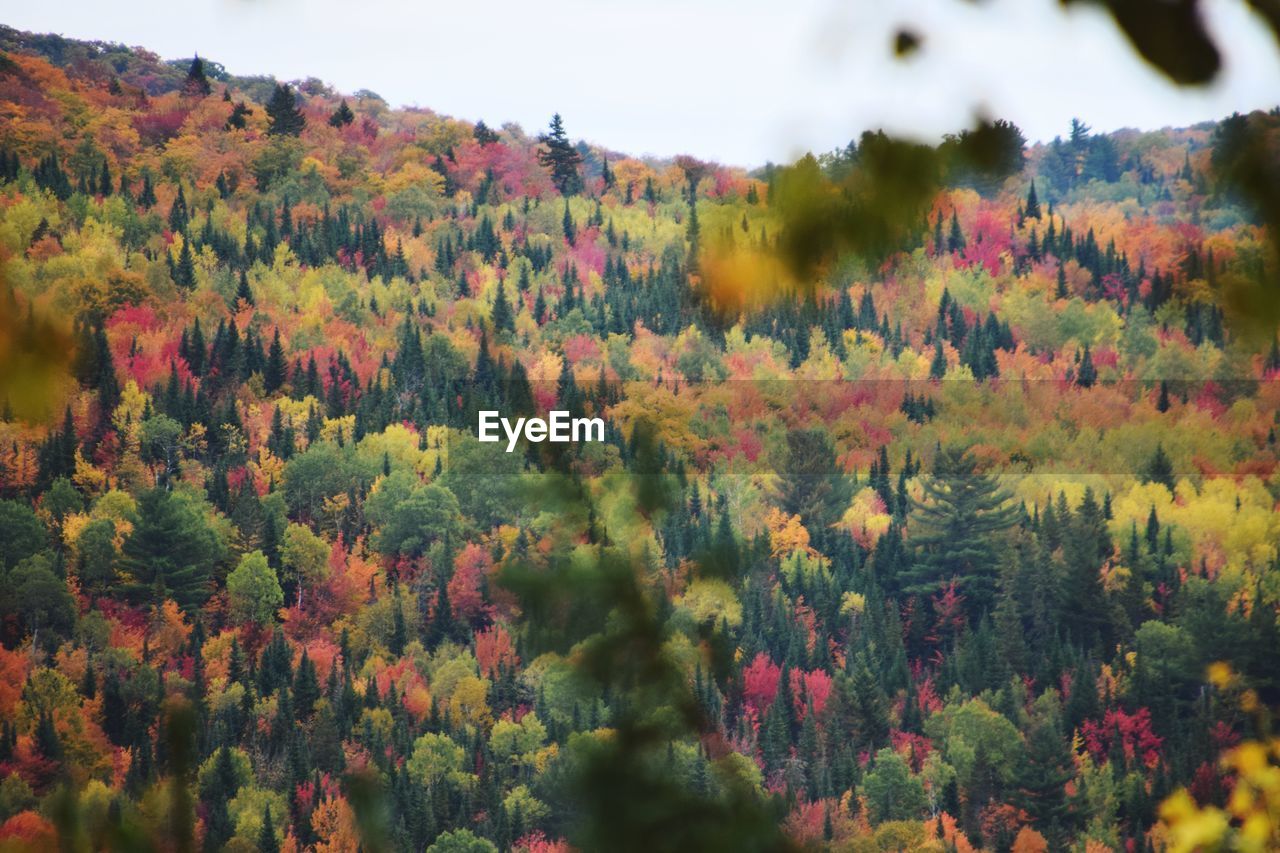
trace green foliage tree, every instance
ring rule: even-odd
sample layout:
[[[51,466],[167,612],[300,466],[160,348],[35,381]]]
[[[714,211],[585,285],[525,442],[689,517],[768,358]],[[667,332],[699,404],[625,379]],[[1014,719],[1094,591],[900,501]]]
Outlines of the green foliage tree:
[[[210,596],[214,568],[224,559],[226,548],[223,536],[210,524],[207,505],[200,499],[183,492],[171,492],[164,488],[153,488],[142,493],[138,499],[138,519],[133,531],[124,544],[121,567],[129,578],[122,586],[125,593],[136,600],[157,603],[166,597],[172,598],[186,611],[196,611]]]
[[[269,118],[268,133],[275,136],[299,136],[306,125],[305,117],[297,105],[295,93],[288,84],[277,84],[265,108]]]
[[[539,140],[545,147],[539,151],[539,159],[543,166],[549,169],[553,183],[563,196],[573,195],[581,191],[582,185],[579,167],[582,161],[582,156],[569,140],[560,115],[557,113],[552,116],[548,132],[540,136]]]
[[[913,820],[921,818],[927,804],[923,783],[917,776],[913,775],[905,760],[891,748],[885,747],[878,751],[859,789],[866,799],[869,819],[873,825],[888,821]]]
[[[6,570],[46,548],[49,543],[46,529],[34,512],[27,506],[16,501],[2,500],[0,504],[0,567]]]
[[[227,576],[226,585],[232,619],[240,623],[252,622],[261,625],[271,624],[274,620],[276,612],[283,602],[283,594],[276,573],[260,550],[243,555],[236,568]]]
[[[459,535],[462,521],[459,502],[449,489],[436,483],[423,485],[414,474],[403,471],[395,471],[380,482],[377,490],[371,494],[365,505],[366,516],[377,528],[372,540],[374,547],[385,554],[421,555],[434,542]]]
[[[957,446],[943,449],[935,460],[933,476],[923,480],[924,499],[913,502],[914,512],[911,542],[917,549],[916,557],[902,578],[903,590],[911,594],[934,595],[953,579],[966,597],[971,613],[984,613],[993,605],[1002,533],[1014,525],[1017,509],[1009,504],[1009,494],[1002,490],[994,477],[981,471],[972,455]]]

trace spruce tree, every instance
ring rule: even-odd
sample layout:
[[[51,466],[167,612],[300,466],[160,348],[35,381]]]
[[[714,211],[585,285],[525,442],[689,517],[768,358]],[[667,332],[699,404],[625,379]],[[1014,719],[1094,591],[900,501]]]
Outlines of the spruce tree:
[[[191,62],[183,87],[183,94],[191,96],[202,97],[211,94],[211,88],[204,71],[204,63],[197,54]]]
[[[1176,477],[1171,459],[1164,450],[1162,444],[1158,444],[1156,450],[1140,472],[1140,476],[1143,482],[1151,482],[1160,483],[1173,492],[1176,482]]]
[[[490,317],[492,326],[495,332],[505,331],[514,332],[514,319],[511,308],[507,300],[505,292],[505,284],[503,279],[499,279]]]
[[[268,134],[279,136],[299,136],[305,126],[305,118],[297,105],[294,92],[287,84],[277,84],[266,107],[269,120]]]
[[[1094,365],[1090,346],[1086,343],[1077,371],[1076,380],[1076,384],[1084,388],[1089,388],[1093,386],[1097,380],[1097,371]]]
[[[328,121],[329,125],[336,128],[339,128],[350,125],[354,120],[354,114],[344,98],[331,115]]]
[[[947,251],[952,253],[963,251],[966,246],[965,239],[958,220],[957,212],[954,208],[951,221],[950,232],[947,244]]]
[[[581,190],[581,178],[578,170],[583,158],[569,140],[564,128],[561,116],[556,112],[551,120],[548,132],[540,136],[539,141],[546,147],[538,151],[539,162],[550,170],[551,180],[561,194],[566,196],[575,194]]]
[[[274,330],[273,339],[268,351],[266,364],[263,373],[264,385],[267,392],[272,393],[280,389],[286,381],[287,375],[287,365],[280,337],[279,329]]]
[[[924,501],[915,501],[911,543],[918,549],[915,559],[903,574],[904,591],[917,595],[935,595],[953,579],[965,597],[971,613],[980,614],[989,610],[993,604],[1001,537],[1016,521],[1018,511],[993,476],[979,471],[976,460],[966,451],[954,447],[941,450],[935,462],[933,476],[923,479]]]
[[[242,302],[250,306],[255,305],[255,299],[247,278],[247,273],[242,269],[239,278],[236,295],[236,302]]]

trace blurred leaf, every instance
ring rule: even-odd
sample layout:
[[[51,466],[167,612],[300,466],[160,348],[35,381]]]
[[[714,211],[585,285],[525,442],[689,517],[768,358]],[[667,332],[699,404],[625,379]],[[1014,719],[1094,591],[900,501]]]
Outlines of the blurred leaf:
[[[1220,53],[1204,28],[1198,0],[1062,0],[1063,5],[1088,2],[1105,7],[1140,55],[1179,85],[1205,85],[1215,78],[1221,66]]]
[[[894,40],[894,51],[896,56],[902,60],[913,55],[921,48],[922,38],[909,29],[904,28],[897,31]]]

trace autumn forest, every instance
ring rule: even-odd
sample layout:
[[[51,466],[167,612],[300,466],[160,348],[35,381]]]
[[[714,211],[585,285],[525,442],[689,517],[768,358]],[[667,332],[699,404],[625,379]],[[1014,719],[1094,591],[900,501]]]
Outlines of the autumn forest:
[[[1061,137],[1033,145],[1013,123],[993,119],[929,145],[870,132],[821,154],[746,171],[688,157],[644,158],[575,140],[570,114],[532,130],[391,106],[374,92],[339,93],[321,81],[233,76],[215,61],[0,29],[0,850],[553,852],[582,851],[1163,851],[1280,849],[1280,471],[1280,344],[1259,293],[1280,276],[1265,211],[1245,188],[1280,167],[1280,112],[1260,110],[1190,127],[1100,133],[1064,114]],[[480,443],[481,410],[526,417],[560,410],[604,420],[604,441]]]

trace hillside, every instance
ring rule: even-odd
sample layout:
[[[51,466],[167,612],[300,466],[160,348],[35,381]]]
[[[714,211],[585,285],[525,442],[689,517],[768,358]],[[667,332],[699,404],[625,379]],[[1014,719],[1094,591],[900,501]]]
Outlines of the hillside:
[[[1200,837],[1277,843],[1260,791],[1278,764],[1268,713],[1280,700],[1279,346],[1251,292],[1275,278],[1273,246],[1234,169],[1253,142],[1278,150],[1280,114],[1259,112],[1193,128],[1099,134],[1064,116],[1064,138],[1030,146],[1003,121],[958,134],[934,147],[868,133],[833,152],[748,172],[682,157],[643,160],[573,140],[557,116],[545,135],[390,106],[375,94],[226,74],[219,65],[0,29],[0,848],[355,850],[1190,850]],[[557,409],[605,420],[604,442],[491,444],[476,441],[478,411],[526,416]]]

